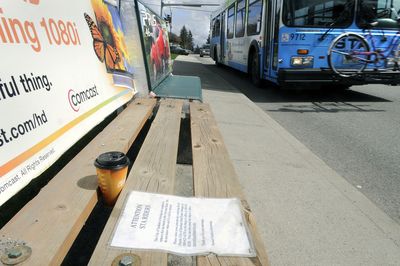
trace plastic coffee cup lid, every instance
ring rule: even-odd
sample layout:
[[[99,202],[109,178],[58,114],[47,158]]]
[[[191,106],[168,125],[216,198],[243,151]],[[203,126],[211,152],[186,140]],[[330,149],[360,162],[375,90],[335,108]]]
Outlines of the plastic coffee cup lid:
[[[123,168],[129,165],[130,161],[128,157],[123,153],[121,152],[113,151],[111,152],[107,152],[102,154],[98,156],[94,163],[94,164],[97,168],[111,170],[118,170]]]

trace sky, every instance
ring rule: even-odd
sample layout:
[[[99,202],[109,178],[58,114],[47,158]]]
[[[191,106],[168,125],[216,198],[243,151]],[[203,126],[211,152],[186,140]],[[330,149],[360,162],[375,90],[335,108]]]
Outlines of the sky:
[[[185,25],[186,29],[191,30],[194,40],[194,44],[200,46],[206,43],[207,38],[209,34],[210,22],[210,16],[212,12],[219,8],[218,6],[205,6],[201,7],[163,7],[163,17],[172,12],[172,32],[179,36],[181,28]],[[182,1],[174,0],[164,0],[164,3],[179,3],[202,4],[219,4],[224,2],[224,0],[180,0]],[[154,11],[160,14],[161,0],[140,0],[145,4]]]

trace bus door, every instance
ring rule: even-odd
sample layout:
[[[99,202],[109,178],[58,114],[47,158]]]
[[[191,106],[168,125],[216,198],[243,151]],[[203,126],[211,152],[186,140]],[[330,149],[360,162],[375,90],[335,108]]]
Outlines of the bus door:
[[[270,69],[272,56],[271,55],[271,48],[273,45],[273,23],[271,23],[273,16],[273,2],[276,2],[272,0],[268,0],[264,3],[266,4],[265,10],[265,14],[263,22],[265,26],[264,31],[264,50],[264,73],[266,73],[268,77],[271,74],[269,73]]]
[[[223,12],[221,15],[221,19],[220,42],[220,62],[224,62],[225,54],[225,35],[226,37],[225,28],[225,16],[226,12]]]
[[[269,69],[269,77],[272,79],[277,79],[278,72],[279,68],[279,62],[278,55],[279,49],[280,27],[280,22],[281,10],[282,0],[275,0],[273,4],[274,4],[272,9],[271,10],[271,18],[273,18],[273,22],[271,28],[271,39],[272,37],[271,43],[271,47],[269,51],[270,53],[270,61],[271,63]]]
[[[278,63],[278,56],[279,40],[280,18],[282,0],[275,0],[273,1],[268,1],[267,12],[268,19],[265,21],[270,21],[269,26],[267,22],[267,31],[266,29],[267,34],[266,39],[268,43],[266,49],[266,55],[265,66],[267,69],[267,78],[277,79]]]

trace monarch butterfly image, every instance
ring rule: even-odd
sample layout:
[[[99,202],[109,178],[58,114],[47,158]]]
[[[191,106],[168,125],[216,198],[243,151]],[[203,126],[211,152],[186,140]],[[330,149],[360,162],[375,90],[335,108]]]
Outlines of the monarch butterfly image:
[[[105,27],[97,26],[96,24],[88,14],[84,13],[85,19],[89,27],[93,40],[93,47],[96,54],[98,58],[101,62],[105,62],[107,70],[115,70],[117,64],[120,62],[121,58],[117,50],[114,45],[114,40],[109,29],[106,24]]]

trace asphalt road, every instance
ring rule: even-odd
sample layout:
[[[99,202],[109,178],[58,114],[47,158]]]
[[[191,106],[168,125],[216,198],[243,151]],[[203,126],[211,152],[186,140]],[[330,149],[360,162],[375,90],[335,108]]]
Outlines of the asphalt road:
[[[346,91],[322,90],[309,90],[283,91],[266,84],[263,88],[254,87],[243,73],[224,67],[216,67],[211,59],[207,57],[201,58],[197,56],[198,60],[209,70],[226,80],[234,87],[239,90],[271,116],[288,131],[304,144],[328,165],[353,185],[400,225],[400,138],[400,86],[373,85],[353,87]],[[179,74],[190,74],[188,73],[175,73]]]

